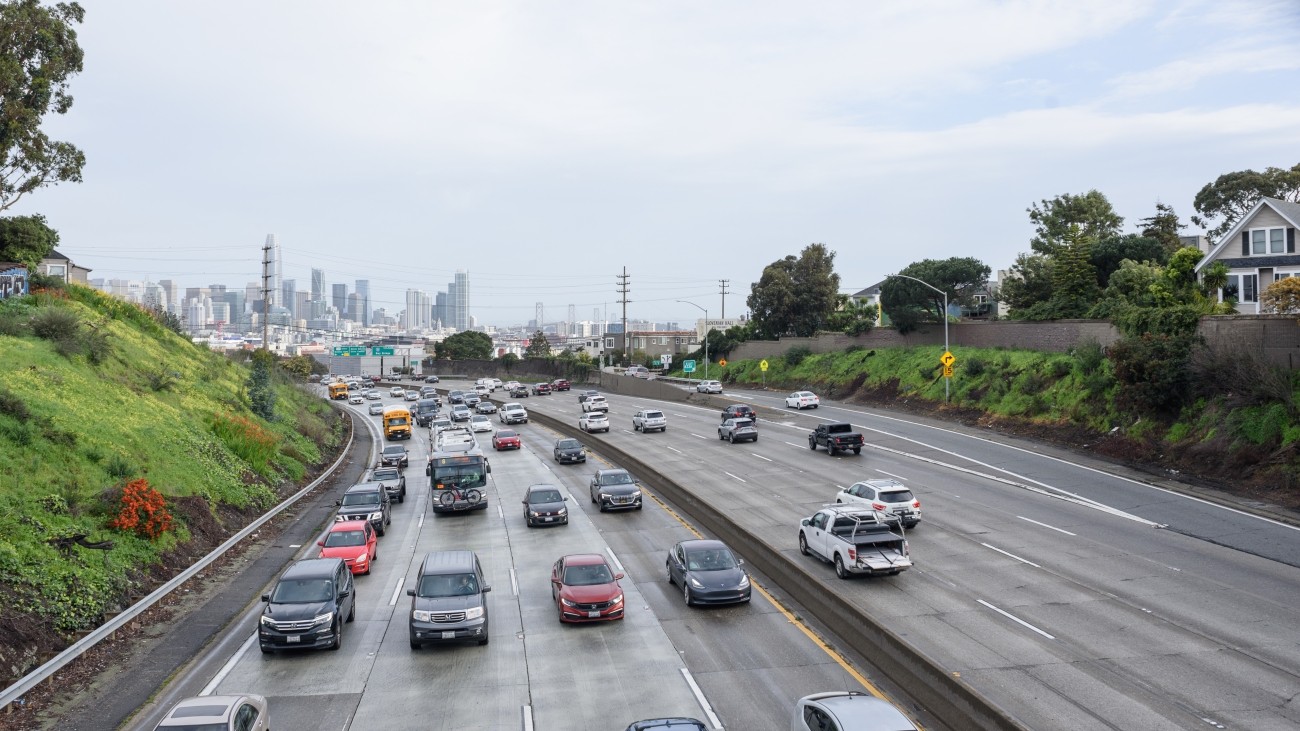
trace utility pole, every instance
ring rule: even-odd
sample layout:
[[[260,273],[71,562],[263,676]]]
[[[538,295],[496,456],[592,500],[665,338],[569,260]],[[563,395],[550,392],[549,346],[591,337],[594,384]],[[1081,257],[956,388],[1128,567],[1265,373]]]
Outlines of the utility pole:
[[[620,302],[622,305],[622,311],[623,361],[625,365],[630,361],[630,341],[629,334],[627,330],[627,304],[631,301],[626,298],[630,291],[629,286],[629,277],[624,266],[622,275],[616,275],[619,280],[619,285],[616,291],[620,296]]]
[[[269,350],[269,316],[272,303],[271,268],[271,257],[272,251],[271,240],[269,236],[263,247],[262,274],[263,284],[262,288],[263,300],[263,311],[262,315],[263,325],[263,349]]]
[[[721,312],[720,319],[725,320],[725,298],[728,293],[727,286],[730,280],[728,279],[719,279],[720,287],[721,301]]]

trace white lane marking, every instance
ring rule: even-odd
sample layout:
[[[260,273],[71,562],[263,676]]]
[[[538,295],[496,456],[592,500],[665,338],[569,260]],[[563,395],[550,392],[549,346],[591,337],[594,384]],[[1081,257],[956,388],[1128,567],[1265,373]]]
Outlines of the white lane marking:
[[[424,511],[423,513],[424,508],[422,506],[421,511],[422,511],[418,519],[417,528],[422,528],[424,520]]]
[[[679,454],[683,454],[685,453],[680,450],[670,446],[667,446],[667,448]]]
[[[729,472],[725,472],[723,473],[734,479],[743,483],[747,481]]]
[[[303,545],[301,544],[290,544],[289,547],[292,548],[299,548]]]
[[[615,566],[616,570],[620,573],[624,573],[624,568],[611,548],[607,546],[606,551],[610,557]]]
[[[680,670],[684,678],[708,719],[713,728],[721,731],[723,727],[720,720],[717,716],[688,669],[683,667]]]
[[[519,591],[516,570],[512,567],[509,572],[512,588],[512,596],[519,597]]]
[[[701,439],[706,439],[708,438],[701,435],[690,433],[690,435]]]
[[[1055,639],[1054,636],[1015,616],[981,599],[977,602],[993,610],[1035,632],[1049,639]]]
[[[501,505],[498,503],[496,507],[500,518],[504,521],[504,514]]]
[[[835,487],[840,491],[844,491],[847,489],[839,484],[835,484]]]
[[[798,448],[802,448],[805,446],[803,445],[788,442],[784,442],[787,444],[794,447]]]
[[[1015,516],[1019,519],[1071,536],[1076,536],[1077,534],[1037,521],[1021,516]]]
[[[400,576],[396,583],[394,591],[389,603],[389,606],[395,606],[401,594],[405,578]]]
[[[679,418],[688,418],[688,416],[684,414],[680,414],[674,413],[672,415]]]
[[[522,713],[523,731],[533,731],[533,724],[532,709],[530,705],[524,705],[522,708]]]
[[[768,462],[772,462],[775,461],[771,459],[759,454],[755,453],[751,453],[751,455]]]
[[[1021,562],[1037,568],[1042,568],[1037,564],[986,543],[980,543],[985,547],[1000,553]]]
[[[877,469],[876,471],[893,478],[900,480],[900,481],[906,479],[900,476],[883,470]]]
[[[256,630],[240,647],[208,684],[199,693],[200,696],[207,696],[212,694],[220,684],[234,668],[251,647],[258,637]]]

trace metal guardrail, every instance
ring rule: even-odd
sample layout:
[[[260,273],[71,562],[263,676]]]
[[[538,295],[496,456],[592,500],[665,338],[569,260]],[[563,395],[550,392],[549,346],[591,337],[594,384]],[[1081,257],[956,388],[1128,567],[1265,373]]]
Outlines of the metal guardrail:
[[[639,458],[603,440],[595,449],[640,477],[643,481],[688,514],[696,523],[737,549],[742,556],[841,638],[852,649],[875,664],[927,710],[950,728],[990,731],[1028,731],[1025,727],[978,691],[952,675],[930,658],[809,571],[810,561],[798,562],[785,553],[771,549],[723,512]],[[574,427],[545,414],[530,412],[531,419],[567,436],[578,438],[587,436]]]
[[[77,641],[29,674],[0,693],[0,708],[5,708],[85,652],[114,633],[213,563],[242,540],[255,532],[285,509],[298,501],[334,473],[347,457],[355,436],[355,427],[338,459],[319,477],[250,524],[190,567],[106,623]]]

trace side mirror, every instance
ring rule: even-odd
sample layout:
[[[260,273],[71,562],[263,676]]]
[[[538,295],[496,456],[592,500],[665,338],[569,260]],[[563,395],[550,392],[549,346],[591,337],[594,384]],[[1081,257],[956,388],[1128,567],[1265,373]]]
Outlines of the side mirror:
[[[556,586],[560,586],[562,584],[561,583],[560,579],[556,578],[553,577],[551,580],[552,584]]]
[[[483,593],[487,593],[492,591],[492,587],[489,585],[485,586],[481,589],[482,594]]]
[[[744,565],[745,563],[746,562],[742,559],[737,559],[737,565]]]
[[[318,540],[315,544],[319,546],[324,548],[325,544],[323,540]]]
[[[407,589],[406,591],[406,595],[409,596],[414,597],[416,593],[414,589]]]
[[[528,500],[526,498],[521,501],[521,502],[526,505],[528,504]]]
[[[347,590],[343,590],[338,593],[339,598],[342,599],[351,595],[351,591]]]
[[[425,472],[427,476],[432,474],[431,463],[430,464],[426,464],[426,468]]]
[[[616,581],[625,578],[625,574],[621,573],[617,573],[613,576]]]
[[[485,473],[489,475],[492,471],[491,466],[489,462],[485,460]]]
[[[336,500],[334,503],[335,506],[341,506],[341,498],[340,500]]]
[[[260,598],[262,602],[267,603],[271,602],[270,601],[270,595],[268,594],[263,594]]]
[[[810,523],[810,519],[806,518],[801,520],[801,525],[804,526],[808,526]]]

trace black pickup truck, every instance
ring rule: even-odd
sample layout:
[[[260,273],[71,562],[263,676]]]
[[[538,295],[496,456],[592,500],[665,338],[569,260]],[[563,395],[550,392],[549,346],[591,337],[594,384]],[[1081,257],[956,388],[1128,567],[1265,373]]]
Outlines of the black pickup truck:
[[[824,446],[828,454],[833,456],[838,452],[851,451],[855,454],[859,454],[865,442],[864,435],[853,431],[852,425],[848,423],[831,423],[818,425],[814,431],[809,434],[808,439],[809,448],[815,450],[820,446]]]

